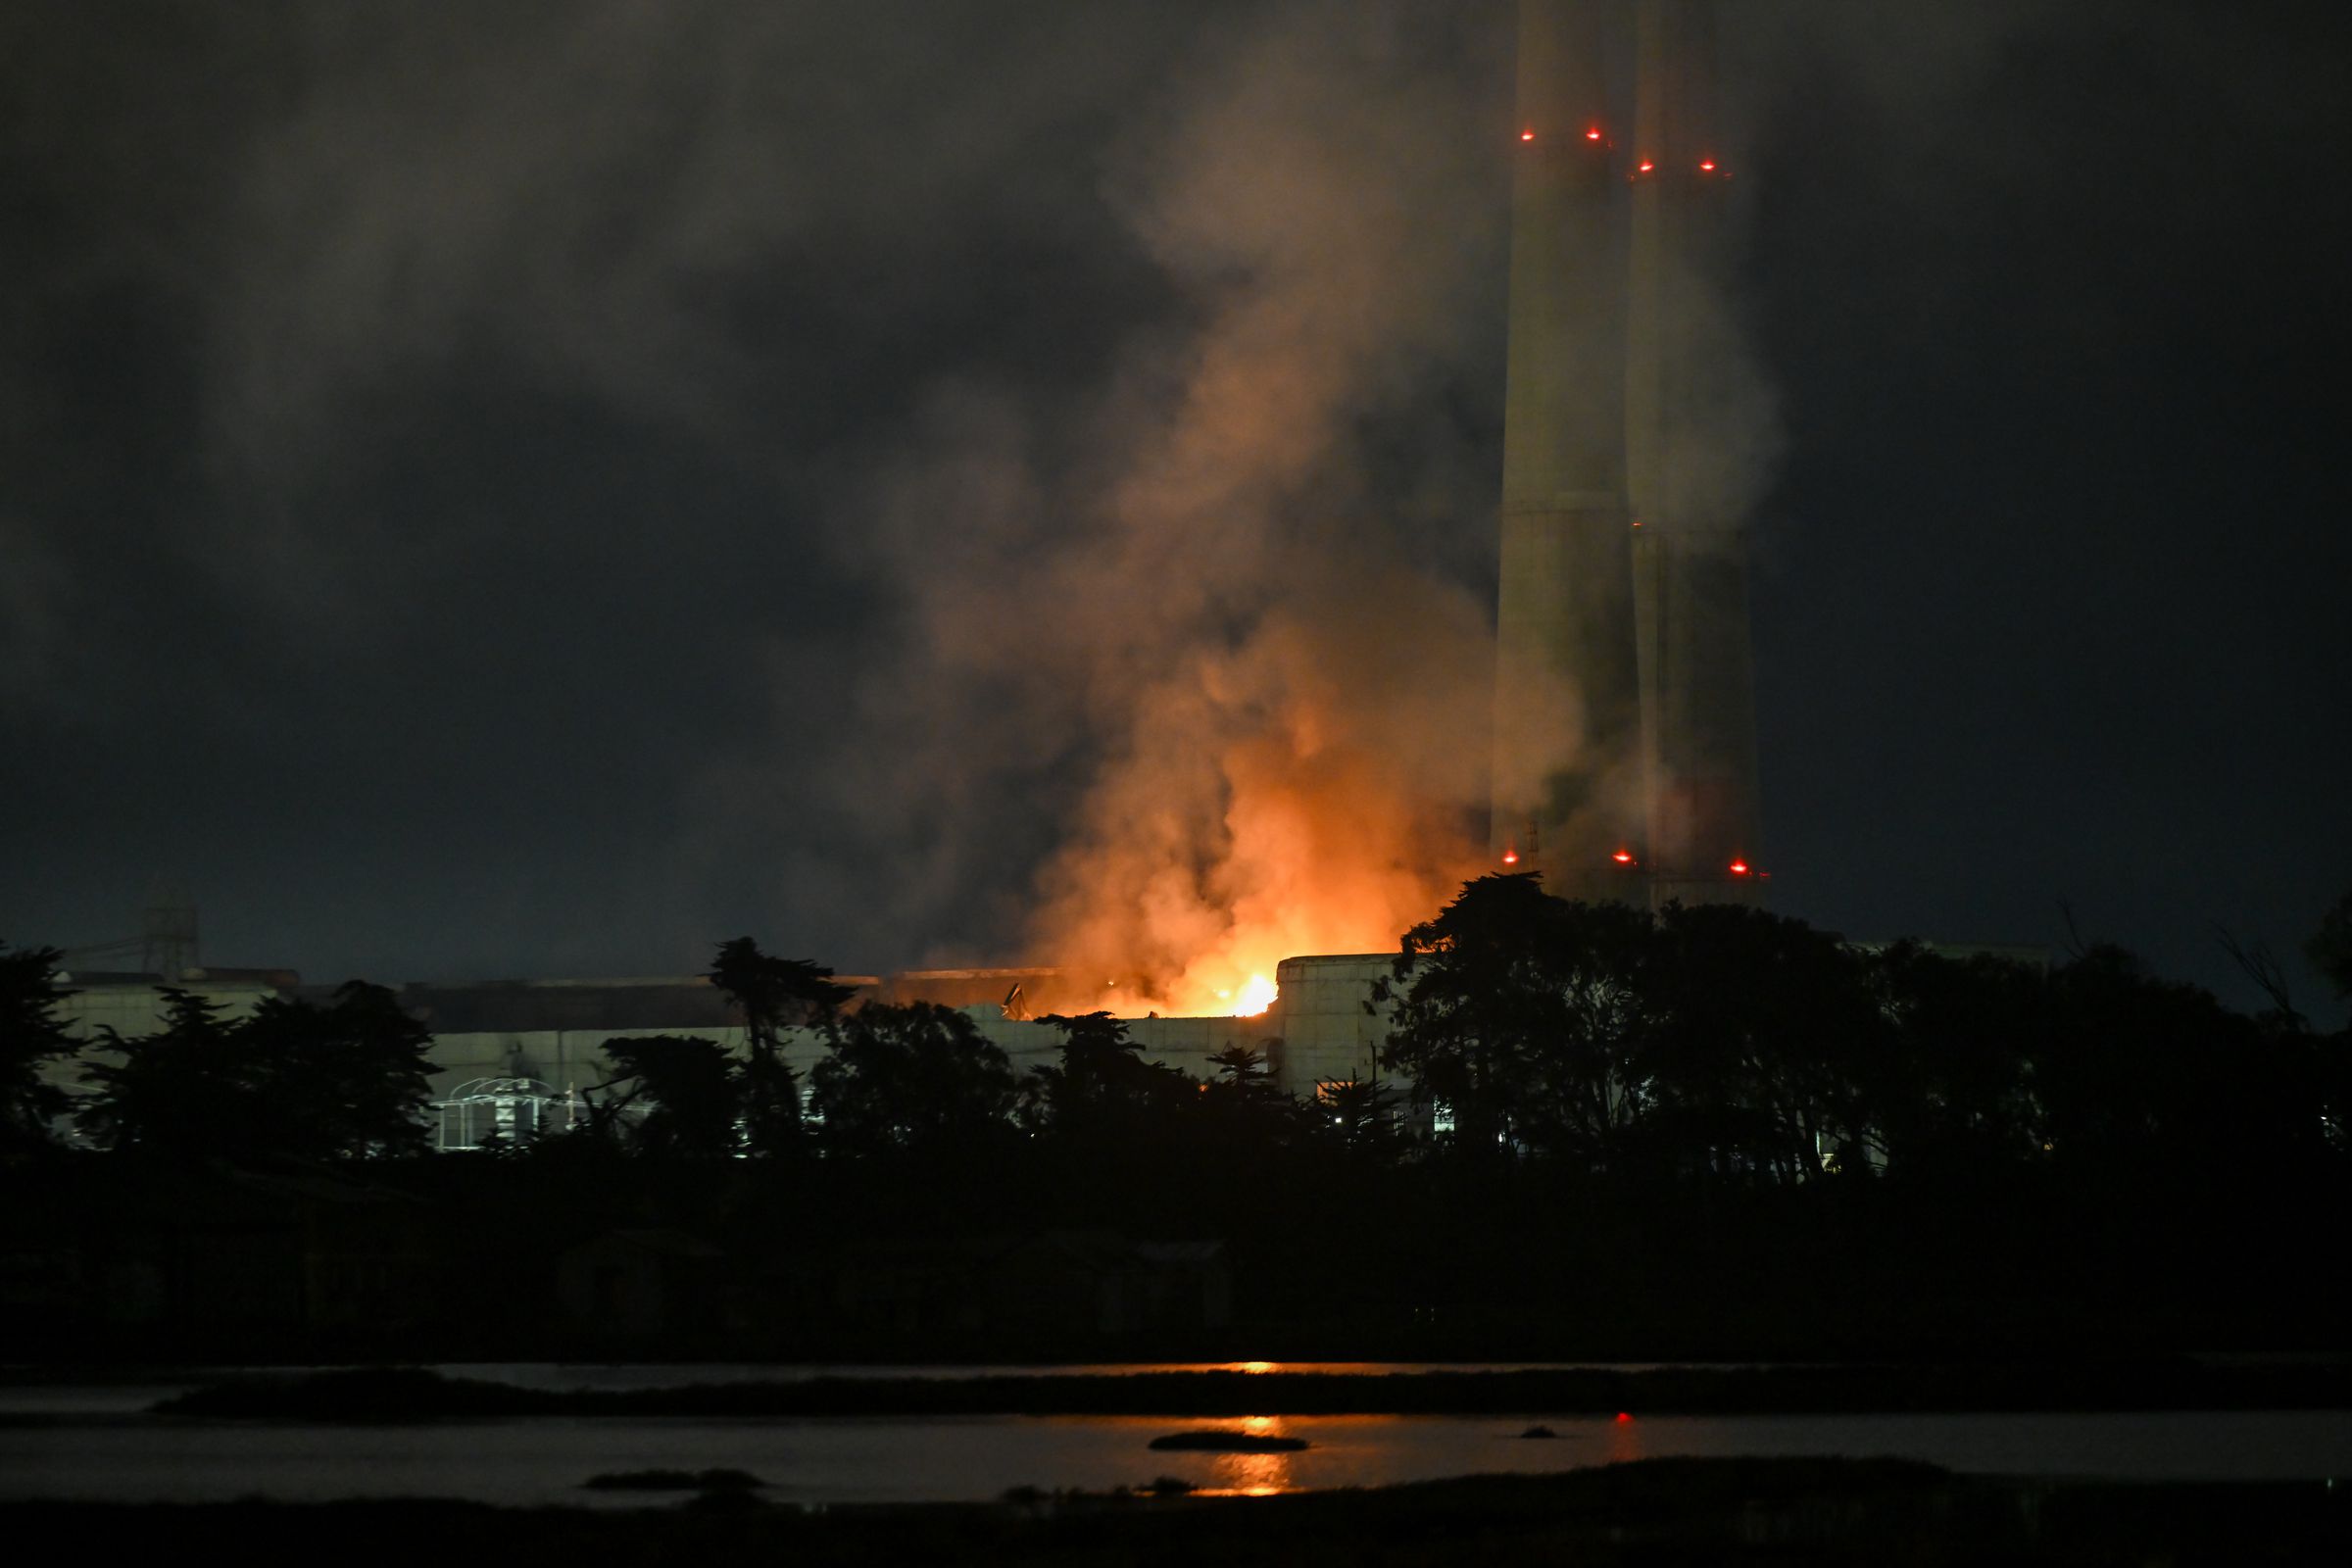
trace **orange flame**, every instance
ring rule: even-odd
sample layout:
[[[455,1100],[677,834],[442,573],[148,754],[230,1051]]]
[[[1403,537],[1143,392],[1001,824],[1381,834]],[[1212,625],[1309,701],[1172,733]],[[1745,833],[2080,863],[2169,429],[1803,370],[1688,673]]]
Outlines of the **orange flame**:
[[[1479,799],[1485,787],[1486,711],[1471,696],[1492,689],[1493,654],[1480,607],[1466,596],[1399,577],[1372,588],[1373,609],[1351,604],[1348,615],[1276,612],[1240,646],[1206,652],[1166,673],[1136,699],[1128,749],[1105,765],[1059,856],[1046,870],[1031,944],[1040,960],[1122,979],[1082,1002],[1122,1016],[1257,1016],[1273,1004],[1278,964],[1299,955],[1393,953],[1403,931],[1432,916],[1462,882],[1494,866],[1485,849],[1467,838],[1461,802]],[[1409,618],[1424,629],[1406,648],[1385,628]]]

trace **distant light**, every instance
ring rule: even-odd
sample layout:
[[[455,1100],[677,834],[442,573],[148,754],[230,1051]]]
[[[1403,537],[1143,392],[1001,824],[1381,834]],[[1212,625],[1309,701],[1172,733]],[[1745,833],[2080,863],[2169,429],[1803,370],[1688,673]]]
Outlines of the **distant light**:
[[[1501,858],[1501,863],[1508,865],[1516,864],[1520,860],[1515,849],[1506,849]]]
[[[1619,864],[1628,865],[1635,863],[1635,858],[1630,851],[1622,848],[1612,855],[1611,858]]]
[[[1699,173],[1712,174],[1715,171],[1715,160],[1711,158],[1703,158],[1698,161]]]
[[[1639,164],[1637,172],[1647,173],[1654,172],[1655,166],[1653,161],[1644,158]]]
[[[1620,1410],[1616,1415],[1614,1419],[1617,1424],[1630,1423],[1634,1419],[1629,1412]]]
[[[1750,874],[1751,867],[1742,859],[1736,858],[1730,864],[1729,869],[1730,873],[1736,876],[1742,876]]]
[[[1536,132],[1531,128],[1524,128],[1520,135],[1520,140],[1524,143],[1531,143],[1536,139]]]
[[[1602,130],[1597,126],[1588,127],[1586,134],[1586,140],[1596,142],[1602,139]]]

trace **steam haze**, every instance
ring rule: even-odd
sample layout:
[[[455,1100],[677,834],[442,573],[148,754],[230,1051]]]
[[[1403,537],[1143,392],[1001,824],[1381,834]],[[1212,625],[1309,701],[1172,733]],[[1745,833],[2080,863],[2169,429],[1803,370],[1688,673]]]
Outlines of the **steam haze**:
[[[1127,984],[1134,1006],[1196,1003],[1300,948],[1379,948],[1441,901],[1483,843],[1510,125],[1510,6],[1260,0],[799,4],[72,5],[34,0],[0,17],[0,937],[67,946],[126,934],[153,878],[182,878],[203,908],[210,960],[295,964],[313,979],[683,971],[735,933],[849,970],[1044,956]],[[1854,933],[2060,941],[2056,902],[2173,971],[2223,984],[2210,922],[2291,948],[2352,873],[2342,782],[2347,480],[2327,397],[2346,346],[2338,218],[2312,172],[2347,139],[2332,8],[1882,5],[1727,7],[1725,45],[1749,239],[1724,325],[1747,357],[1711,461],[1753,530],[1764,823],[1780,907]]]

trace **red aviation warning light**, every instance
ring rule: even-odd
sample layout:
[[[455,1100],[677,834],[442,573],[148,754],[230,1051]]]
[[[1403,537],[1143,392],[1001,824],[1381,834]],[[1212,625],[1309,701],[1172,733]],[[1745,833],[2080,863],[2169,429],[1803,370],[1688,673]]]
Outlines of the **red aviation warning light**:
[[[1632,866],[1638,863],[1635,857],[1629,849],[1621,848],[1612,854],[1611,858],[1615,863],[1624,866]]]
[[[1751,874],[1751,866],[1742,858],[1734,858],[1728,868],[1731,875],[1738,876],[1746,876]]]
[[[1536,134],[1532,127],[1522,129],[1519,139],[1524,143],[1532,143],[1536,138]]]
[[[1514,846],[1505,850],[1500,858],[1501,864],[1508,866],[1517,864],[1520,858]]]
[[[1700,172],[1710,173],[1715,172],[1718,164],[1712,158],[1702,159],[1698,166]]]
[[[1585,133],[1585,138],[1590,142],[1599,142],[1602,138],[1602,132],[1599,126],[1595,125],[1589,127]]]
[[[1646,174],[1654,172],[1655,167],[1654,161],[1645,158],[1639,161],[1637,169],[1637,172],[1641,174]]]

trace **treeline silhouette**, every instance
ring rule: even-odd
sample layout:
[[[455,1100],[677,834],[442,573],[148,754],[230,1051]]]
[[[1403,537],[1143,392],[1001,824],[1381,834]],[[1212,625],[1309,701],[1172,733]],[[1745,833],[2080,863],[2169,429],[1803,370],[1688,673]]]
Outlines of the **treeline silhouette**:
[[[158,1034],[101,1040],[120,1059],[87,1068],[75,1102],[42,1068],[81,1048],[64,1034],[54,952],[0,950],[0,1128],[9,1167],[70,1190],[74,1169],[199,1162],[340,1170],[462,1213],[478,1246],[461,1270],[477,1326],[527,1294],[532,1252],[611,1229],[663,1227],[764,1269],[831,1249],[1063,1231],[1226,1242],[1250,1348],[1273,1354],[1808,1354],[2029,1346],[2336,1345],[2350,1316],[2314,1222],[2352,1196],[2352,1038],[2321,1033],[2285,1002],[2249,1016],[2096,946],[2045,968],[1897,946],[1859,950],[1795,920],[1735,906],[1642,910],[1557,900],[1527,875],[1481,878],[1402,942],[1391,975],[1365,1001],[1392,1016],[1381,1080],[1277,1088],[1261,1050],[1225,1051],[1207,1082],[1147,1058],[1117,1018],[1057,1016],[1058,1060],[1021,1075],[964,1012],[928,1004],[857,1006],[824,967],[726,942],[710,969],[747,1031],[740,1054],[697,1038],[617,1038],[577,1126],[470,1156],[424,1158],[429,1038],[384,989],[353,983],[324,1004],[277,999],[240,1021],[172,991]],[[2311,941],[2312,959],[2352,997],[2352,894]],[[868,1341],[725,1342],[766,1353],[905,1352],[879,1324]],[[802,1084],[785,1050],[808,1031],[824,1048]],[[104,1153],[63,1148],[53,1134],[65,1117]]]

